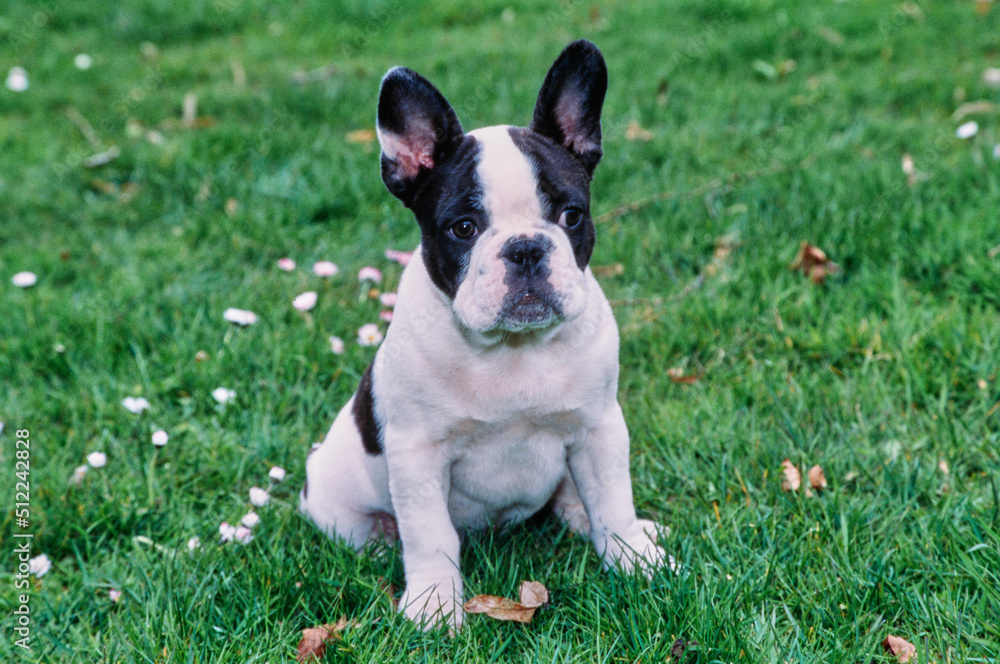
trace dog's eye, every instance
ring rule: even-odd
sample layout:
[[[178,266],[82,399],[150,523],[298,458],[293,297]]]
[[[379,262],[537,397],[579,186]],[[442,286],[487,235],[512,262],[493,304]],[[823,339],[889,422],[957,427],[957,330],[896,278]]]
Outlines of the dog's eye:
[[[578,226],[583,219],[584,215],[583,211],[577,208],[571,208],[566,209],[562,212],[558,221],[558,225],[567,229],[572,229]]]
[[[477,226],[471,220],[465,219],[457,222],[451,225],[448,230],[451,235],[460,240],[469,240],[476,236],[478,232]]]

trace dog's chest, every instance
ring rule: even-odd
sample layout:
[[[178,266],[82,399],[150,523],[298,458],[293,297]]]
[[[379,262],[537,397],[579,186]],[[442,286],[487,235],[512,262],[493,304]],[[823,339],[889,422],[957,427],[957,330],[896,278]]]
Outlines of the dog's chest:
[[[467,422],[457,427],[456,436],[451,442],[453,458],[449,507],[455,527],[480,528],[489,525],[501,526],[524,520],[542,508],[552,496],[566,472],[566,447],[572,435],[558,415],[550,423],[541,418],[527,418],[502,424]]]

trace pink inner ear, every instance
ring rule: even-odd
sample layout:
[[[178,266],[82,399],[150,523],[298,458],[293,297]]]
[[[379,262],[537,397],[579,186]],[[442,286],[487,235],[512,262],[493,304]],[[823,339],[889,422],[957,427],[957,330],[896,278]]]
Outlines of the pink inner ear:
[[[411,125],[406,127],[407,134],[401,135],[379,129],[378,135],[383,151],[387,157],[395,162],[398,174],[405,179],[416,177],[419,173],[421,167],[428,169],[434,168],[435,164],[433,156],[436,135],[432,126],[428,123],[411,120]]]
[[[564,147],[572,149],[578,137],[578,128],[577,117],[579,113],[579,104],[576,95],[569,93],[565,93],[559,100],[554,110],[555,116],[564,138]]]
[[[575,154],[582,155],[599,149],[599,145],[588,139],[580,129],[578,121],[581,111],[580,96],[573,91],[567,91],[560,98],[554,110],[556,119],[564,138],[563,146]]]

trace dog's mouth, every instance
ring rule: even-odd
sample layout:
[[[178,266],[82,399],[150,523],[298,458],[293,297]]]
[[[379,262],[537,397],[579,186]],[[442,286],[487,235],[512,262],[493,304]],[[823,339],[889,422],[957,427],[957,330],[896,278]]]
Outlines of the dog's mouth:
[[[532,288],[528,288],[515,293],[510,293],[506,298],[498,319],[498,327],[515,332],[531,329],[545,327],[561,319],[561,310],[553,293],[541,292]]]

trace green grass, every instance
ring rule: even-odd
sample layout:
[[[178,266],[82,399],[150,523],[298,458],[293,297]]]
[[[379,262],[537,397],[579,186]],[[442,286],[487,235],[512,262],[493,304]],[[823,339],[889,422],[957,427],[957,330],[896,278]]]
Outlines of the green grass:
[[[601,6],[569,2],[400,3],[162,0],[18,2],[0,3],[0,77],[16,64],[27,69],[31,87],[20,95],[0,88],[0,466],[0,560],[0,656],[4,661],[115,662],[277,662],[291,659],[302,628],[348,616],[359,621],[325,658],[337,662],[663,662],[676,638],[698,641],[691,662],[889,662],[879,644],[891,632],[917,644],[921,662],[993,662],[1000,653],[1000,255],[1000,160],[1000,114],[952,117],[963,102],[1000,100],[981,73],[1000,64],[1000,6],[981,17],[971,2],[648,1]],[[360,324],[376,321],[380,306],[353,277],[363,265],[380,266],[392,291],[401,271],[382,252],[416,244],[416,224],[378,180],[377,146],[346,142],[347,132],[372,127],[379,78],[390,65],[405,64],[429,76],[454,104],[465,126],[527,122],[543,73],[565,43],[580,36],[597,41],[608,61],[611,83],[604,114],[605,154],[593,186],[596,215],[667,192],[660,200],[600,224],[594,266],[624,265],[624,273],[601,278],[622,329],[621,399],[633,435],[633,484],[639,512],[672,526],[666,545],[683,563],[685,573],[644,580],[604,575],[589,544],[551,523],[474,536],[462,552],[468,593],[515,594],[521,579],[541,580],[553,599],[529,627],[472,616],[457,639],[418,632],[393,612],[380,580],[403,584],[398,550],[358,556],[321,536],[295,509],[306,454],[352,391],[374,351],[353,341]],[[54,567],[31,585],[33,650],[14,647],[14,442],[16,429],[30,429],[32,554],[46,553]],[[239,520],[273,464],[288,469],[248,546],[217,544],[219,522]],[[824,248],[843,270],[820,287],[787,269],[803,240]],[[803,469],[822,464],[831,487],[813,498],[781,491],[780,464],[786,456]],[[99,169],[80,165],[96,151],[64,111],[74,107],[121,156]],[[189,91],[214,126],[187,131],[176,122]],[[107,453],[108,464],[70,487],[72,471],[95,449]],[[253,309],[261,322],[236,330],[221,318],[228,306]],[[319,304],[307,320],[289,305],[303,290],[319,290]],[[723,235],[733,248],[715,275],[702,272]],[[341,275],[323,282],[309,268],[323,258],[340,264]],[[152,410],[134,417],[119,402],[129,395],[149,398]],[[15,289],[9,277],[24,269],[40,275],[34,289]],[[237,391],[236,403],[220,408],[209,394],[220,385]],[[665,371],[673,366],[702,377],[695,384],[675,384]],[[968,118],[979,121],[979,135],[960,141],[954,129]],[[650,141],[625,140],[630,120],[652,131]],[[921,176],[911,186],[899,166],[909,153]],[[168,446],[154,451],[149,435],[161,427],[172,434]],[[348,340],[344,355],[330,353],[330,334]],[[275,268],[282,255],[300,263],[291,275]],[[80,51],[95,59],[86,72],[72,66]],[[184,545],[194,535],[204,544],[193,556]],[[294,82],[295,71],[320,72],[305,83]]]

